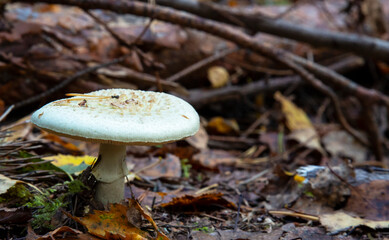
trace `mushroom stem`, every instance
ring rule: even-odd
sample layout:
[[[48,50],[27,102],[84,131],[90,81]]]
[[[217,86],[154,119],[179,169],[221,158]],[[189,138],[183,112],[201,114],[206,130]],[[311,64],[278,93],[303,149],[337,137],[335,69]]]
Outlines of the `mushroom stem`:
[[[118,203],[124,199],[124,177],[128,171],[126,165],[124,161],[126,154],[126,145],[102,144],[101,143],[99,153],[99,160],[93,168],[92,173],[98,181],[96,188],[95,199],[100,202],[104,204],[111,203]]]

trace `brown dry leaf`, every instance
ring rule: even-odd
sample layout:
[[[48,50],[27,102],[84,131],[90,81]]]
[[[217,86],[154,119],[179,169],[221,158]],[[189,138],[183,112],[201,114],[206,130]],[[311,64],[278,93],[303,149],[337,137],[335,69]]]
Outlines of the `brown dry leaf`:
[[[65,141],[58,136],[47,132],[42,131],[43,138],[44,138],[53,142],[57,143],[67,149],[74,152],[81,152],[81,150],[76,146],[73,143]]]
[[[351,195],[344,210],[346,211],[355,213],[359,216],[373,220],[389,220],[389,181],[381,180],[376,180],[357,186],[351,191]]]
[[[206,168],[215,169],[220,165],[234,165],[239,159],[235,156],[226,151],[222,150],[217,150],[207,149],[193,156],[193,161],[198,162],[201,166]]]
[[[283,114],[285,115],[286,123],[287,127],[291,132],[288,138],[292,139],[304,144],[307,148],[315,149],[322,153],[324,153],[319,140],[318,135],[310,120],[304,111],[298,107],[292,102],[281,94],[279,91],[274,94],[275,99],[280,102],[282,109]]]
[[[341,130],[332,131],[325,135],[322,139],[323,145],[328,152],[334,157],[341,156],[350,157],[356,162],[364,162],[367,156],[368,150],[365,146],[361,145],[357,140],[345,131]]]
[[[224,67],[218,66],[212,66],[214,67],[210,67],[207,72],[208,76],[208,78],[213,88],[219,88],[225,86],[228,82],[230,77],[228,72]]]
[[[186,195],[181,197],[173,198],[173,200],[168,203],[159,204],[160,206],[170,211],[188,211],[190,212],[203,210],[222,206],[228,208],[234,209],[236,208],[235,204],[223,198],[223,193],[208,193],[198,196]]]
[[[66,234],[67,238],[69,238],[73,235],[74,236],[78,236],[76,235],[82,234],[82,232],[78,230],[65,226],[63,226],[58,228],[53,231],[46,234],[45,235],[38,238],[35,240],[49,240],[56,239],[56,237],[61,238],[62,240],[62,236]],[[57,235],[59,236],[56,236]]]
[[[141,230],[137,228],[130,223],[127,218],[128,207],[120,204],[111,204],[108,211],[103,211],[95,210],[93,214],[90,214],[84,217],[77,217],[67,214],[67,216],[86,227],[90,233],[96,236],[107,239],[113,239],[108,237],[114,237],[114,239],[129,239],[144,240],[149,237],[148,233]]]
[[[129,199],[129,205],[131,206],[135,206],[136,209],[140,212],[142,216],[152,224],[157,233],[157,239],[160,240],[169,240],[169,238],[161,231],[160,231],[158,227],[150,215],[150,214],[145,211],[137,201],[133,199]]]
[[[196,134],[185,139],[190,145],[200,150],[206,150],[208,147],[208,143],[209,137],[204,127],[201,125],[198,132]]]
[[[213,133],[218,134],[223,134],[227,135],[228,134],[234,134],[238,132],[239,132],[239,127],[238,123],[234,120],[225,119],[221,117],[213,117],[209,122],[207,126],[208,130]]]
[[[327,214],[320,216],[320,221],[321,223],[328,231],[335,232],[346,230],[360,226],[365,226],[374,229],[380,229],[389,228],[389,221],[376,221],[364,219],[362,219],[358,217],[353,217],[343,212],[336,212],[338,213],[331,214]]]
[[[141,171],[139,175],[146,177],[149,179],[156,179],[165,177],[166,178],[180,178],[181,176],[181,163],[179,158],[175,155],[167,153],[165,158],[161,160],[159,164],[156,162],[160,161],[157,158],[152,158],[154,161],[149,166],[154,164],[157,163],[156,165],[150,168],[149,168],[147,165],[145,170]]]
[[[14,123],[11,124],[4,127],[4,129],[8,129],[6,130],[10,132],[10,135],[0,140],[0,142],[12,142],[17,140],[26,139],[26,138],[32,130],[33,126],[31,122],[29,120],[30,116],[26,116],[26,117],[20,119]]]
[[[26,207],[10,208],[2,207],[4,208],[0,208],[0,225],[13,224],[24,224],[29,221],[32,217],[32,210]]]

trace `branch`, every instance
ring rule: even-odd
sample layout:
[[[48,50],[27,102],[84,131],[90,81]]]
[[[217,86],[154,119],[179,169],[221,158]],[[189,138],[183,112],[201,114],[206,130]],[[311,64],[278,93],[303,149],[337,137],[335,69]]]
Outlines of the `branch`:
[[[284,77],[272,78],[268,80],[260,80],[244,85],[239,85],[229,86],[221,88],[209,90],[199,89],[195,89],[188,91],[190,92],[189,96],[184,98],[187,101],[193,105],[197,108],[200,108],[206,105],[228,99],[238,98],[241,96],[246,96],[255,94],[259,92],[273,92],[276,90],[284,89],[292,85],[299,85],[304,82],[302,82],[300,76],[288,76]],[[351,70],[356,69],[364,65],[364,61],[358,57],[351,56],[331,64],[328,68],[340,73],[347,72]]]
[[[323,30],[303,26],[280,19],[274,19],[265,16],[249,15],[229,8],[215,7],[211,4],[207,3],[202,3],[195,0],[157,0],[157,4],[189,12],[199,16],[242,27],[242,24],[248,29],[254,32],[261,32],[306,43],[316,47],[324,47],[338,50],[346,52],[352,52],[357,55],[384,61],[389,63],[389,42],[379,39],[361,35]]]
[[[334,105],[338,119],[344,128],[352,135],[361,142],[366,143],[359,135],[347,122],[341,110],[338,98],[333,90],[317,79],[305,69],[296,63],[290,58],[290,54],[280,49],[273,49],[260,43],[250,36],[227,25],[210,20],[201,18],[190,14],[173,10],[168,8],[148,5],[139,2],[114,0],[110,1],[106,0],[43,0],[39,1],[25,0],[14,0],[14,2],[28,2],[30,3],[43,2],[51,4],[62,4],[80,7],[85,10],[92,9],[102,9],[109,10],[120,13],[128,13],[141,16],[153,16],[153,18],[200,30],[223,38],[235,43],[240,46],[251,50],[256,53],[264,56],[284,65],[292,70],[302,78],[306,82],[321,92],[330,97]],[[313,62],[309,64],[315,65]]]

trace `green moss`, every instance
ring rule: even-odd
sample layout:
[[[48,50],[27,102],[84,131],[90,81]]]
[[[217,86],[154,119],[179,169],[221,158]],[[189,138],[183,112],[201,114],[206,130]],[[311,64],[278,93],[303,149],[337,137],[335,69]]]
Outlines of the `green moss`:
[[[64,183],[68,186],[68,190],[70,194],[75,194],[81,192],[86,189],[88,188],[79,180],[74,180],[72,181],[68,181]]]
[[[200,231],[206,233],[212,233],[213,231],[213,230],[205,226],[203,227],[196,228],[193,230],[198,231]]]
[[[42,228],[53,230],[56,226],[52,226],[50,222],[54,216],[61,208],[65,208],[68,204],[68,202],[65,202],[65,199],[69,199],[72,195],[81,192],[85,188],[84,184],[78,180],[68,181],[62,184],[58,184],[50,188],[44,190],[43,194],[35,194],[29,202],[24,205],[35,210],[33,216],[34,214],[31,224],[34,229]],[[50,195],[59,191],[56,189],[61,189],[61,185],[66,186],[67,192],[62,194],[58,194],[57,198],[50,199]]]
[[[55,199],[49,199],[50,191],[46,190],[43,194],[38,194],[34,195],[33,199],[24,206],[31,208],[36,209],[34,212],[34,216],[31,224],[34,229],[41,228],[54,229],[54,226],[51,226],[50,222],[53,217],[58,210],[62,207],[66,207],[67,203],[64,202],[65,195]]]
[[[27,203],[32,197],[33,196],[27,188],[22,184],[15,184],[14,186],[9,189],[6,193],[1,195],[0,198],[0,203],[11,203],[13,206],[18,207],[23,205]]]
[[[192,165],[188,163],[190,161],[187,159],[182,159],[181,162],[181,166],[184,179],[185,178],[189,178],[190,176],[190,170],[192,167]]]

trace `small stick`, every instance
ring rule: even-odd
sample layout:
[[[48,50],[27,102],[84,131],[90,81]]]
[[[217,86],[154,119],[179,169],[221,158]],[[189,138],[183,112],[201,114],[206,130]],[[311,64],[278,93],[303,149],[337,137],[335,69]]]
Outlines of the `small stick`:
[[[238,226],[239,217],[241,206],[242,201],[243,199],[243,195],[241,194],[239,195],[238,206],[237,215],[235,219],[234,229],[233,232],[235,233],[238,227],[237,224]]]
[[[0,122],[4,120],[14,108],[15,106],[16,105],[11,105],[11,106],[7,108],[7,109],[0,117]]]

